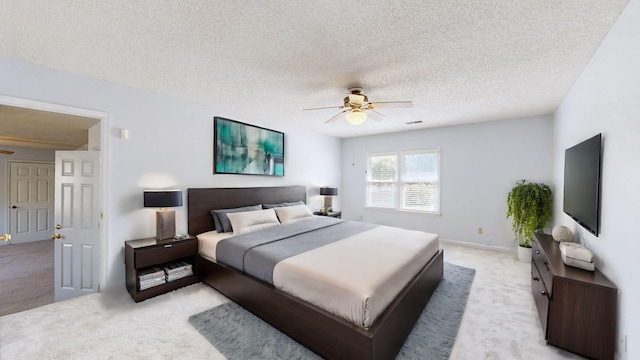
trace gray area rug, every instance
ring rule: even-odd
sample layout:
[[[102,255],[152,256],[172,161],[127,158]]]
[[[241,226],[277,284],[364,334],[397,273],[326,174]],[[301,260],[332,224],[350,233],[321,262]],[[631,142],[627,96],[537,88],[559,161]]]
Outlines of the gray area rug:
[[[188,321],[229,360],[243,359],[320,359],[320,357],[233,302],[230,302],[191,316]],[[443,279],[435,291],[396,359],[427,359],[431,360],[448,359],[456,338],[474,276],[476,270],[445,263]]]

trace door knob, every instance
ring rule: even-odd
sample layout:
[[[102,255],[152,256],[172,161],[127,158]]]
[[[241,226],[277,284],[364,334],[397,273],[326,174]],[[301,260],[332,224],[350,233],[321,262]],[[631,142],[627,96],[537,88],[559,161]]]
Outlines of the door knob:
[[[14,205],[10,207],[13,209],[17,209],[18,207]]]
[[[61,229],[61,224],[56,224],[55,227],[55,229]]]
[[[0,241],[5,241],[7,244],[10,243],[11,238],[11,234],[7,233],[3,235],[0,235]]]
[[[57,233],[53,235],[50,237],[53,239],[59,239],[61,238],[61,234],[59,233]]]

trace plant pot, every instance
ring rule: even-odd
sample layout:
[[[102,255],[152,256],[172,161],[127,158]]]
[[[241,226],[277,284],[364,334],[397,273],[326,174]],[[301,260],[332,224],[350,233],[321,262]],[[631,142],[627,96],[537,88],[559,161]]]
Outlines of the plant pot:
[[[517,247],[518,251],[518,257],[519,261],[525,263],[529,263],[531,262],[532,254],[532,248],[528,248],[520,246]]]

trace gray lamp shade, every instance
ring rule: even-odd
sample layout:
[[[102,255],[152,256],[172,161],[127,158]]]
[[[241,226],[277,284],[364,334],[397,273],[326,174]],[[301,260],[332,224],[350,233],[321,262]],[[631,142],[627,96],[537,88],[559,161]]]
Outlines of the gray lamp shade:
[[[327,187],[321,187],[320,190],[320,195],[329,196],[334,196],[338,195],[338,190],[337,188]]]
[[[182,194],[181,190],[144,190],[144,207],[149,207],[162,208],[182,206]]]

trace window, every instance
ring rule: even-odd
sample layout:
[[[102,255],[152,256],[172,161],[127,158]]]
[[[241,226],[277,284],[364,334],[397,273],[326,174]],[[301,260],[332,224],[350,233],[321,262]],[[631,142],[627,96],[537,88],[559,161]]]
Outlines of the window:
[[[367,186],[367,206],[372,207],[425,212],[432,213],[440,213],[440,149],[435,149],[404,152],[389,154],[377,154],[368,156]]]

